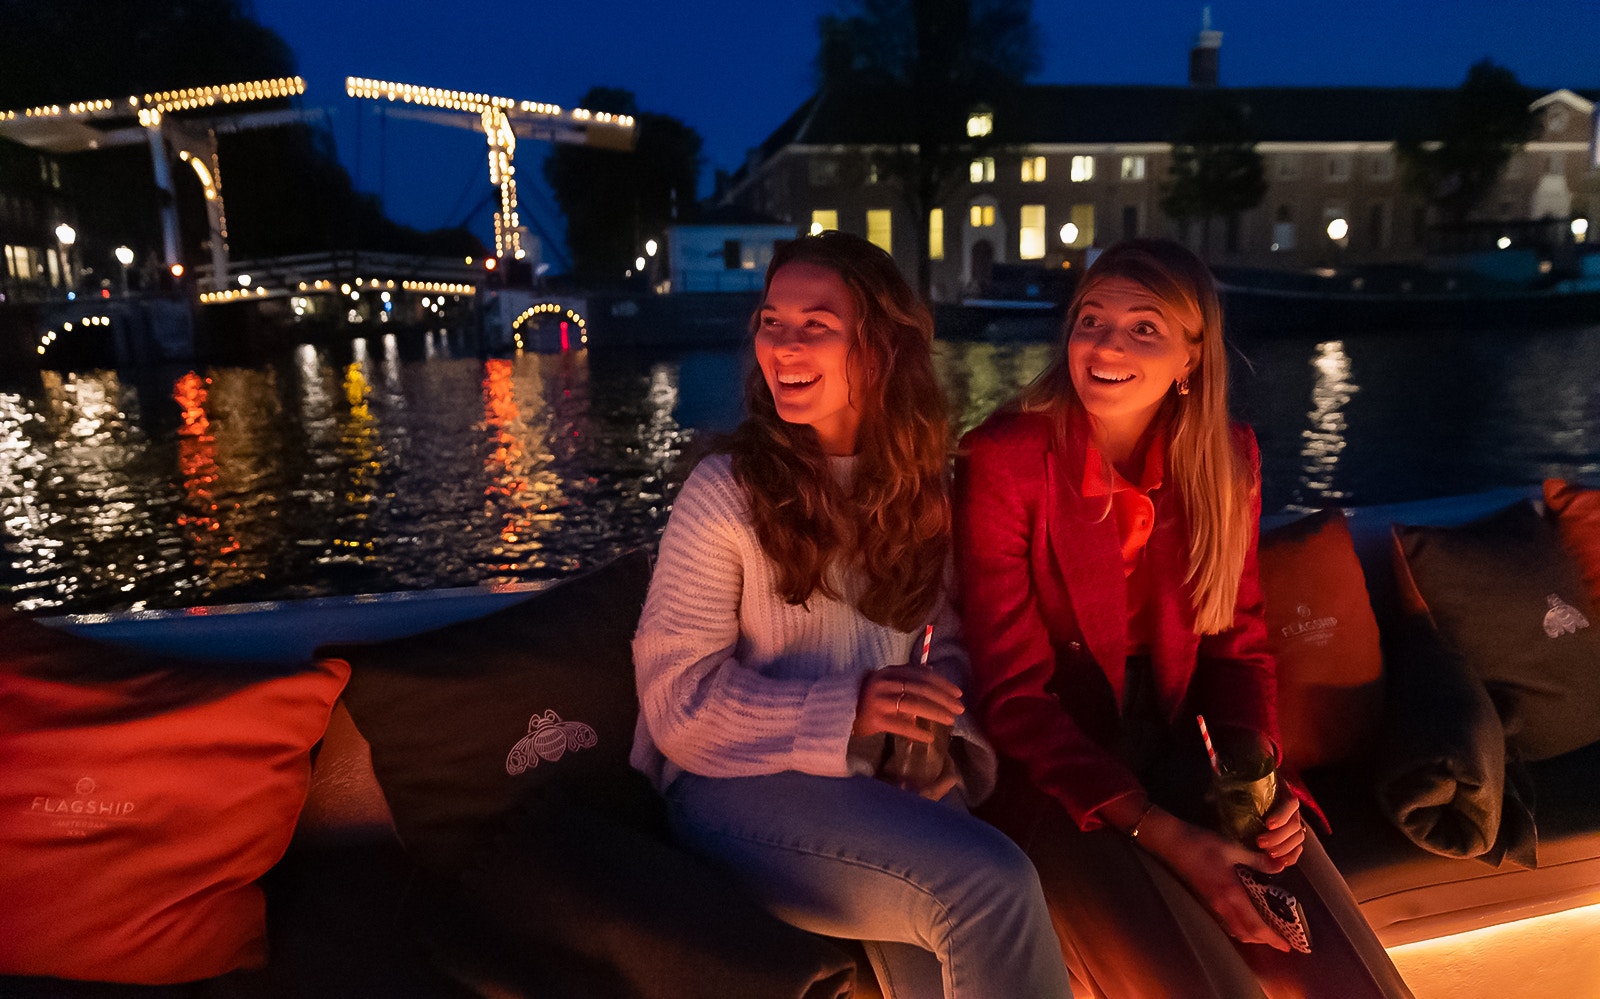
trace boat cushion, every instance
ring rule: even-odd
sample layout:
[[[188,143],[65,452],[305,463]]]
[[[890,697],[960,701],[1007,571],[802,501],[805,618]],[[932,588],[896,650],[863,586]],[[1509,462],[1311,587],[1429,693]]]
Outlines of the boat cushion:
[[[44,626],[0,607],[0,973],[154,985],[190,982],[265,963],[266,923],[260,879],[284,854],[306,795],[312,746],[322,734],[348,672],[342,664],[273,666],[189,660],[128,651]]]
[[[1555,528],[1526,500],[1477,521],[1453,528],[1395,525],[1395,539],[1405,572],[1396,564],[1407,602],[1429,614],[1444,638],[1486,684],[1500,714],[1509,748],[1526,761],[1551,758],[1600,740],[1600,667],[1600,621],[1589,599],[1579,570],[1564,548]]]
[[[1543,487],[1546,506],[1555,517],[1561,538],[1582,572],[1592,605],[1600,609],[1600,489],[1588,488],[1558,479],[1547,479]]]
[[[595,807],[627,815],[659,807],[653,795],[640,795],[628,762],[637,713],[630,644],[648,584],[650,566],[644,552],[632,552],[589,574],[565,580],[487,616],[381,642],[324,646],[317,655],[349,663],[353,671],[343,702],[371,750],[372,765],[407,853],[431,872],[452,876],[464,868],[502,820],[529,794],[547,783],[565,784]]]
[[[1258,552],[1268,634],[1277,662],[1279,728],[1285,760],[1300,769],[1342,762],[1371,752],[1382,716],[1382,656],[1377,625],[1362,572],[1342,510],[1329,509],[1262,533]]]

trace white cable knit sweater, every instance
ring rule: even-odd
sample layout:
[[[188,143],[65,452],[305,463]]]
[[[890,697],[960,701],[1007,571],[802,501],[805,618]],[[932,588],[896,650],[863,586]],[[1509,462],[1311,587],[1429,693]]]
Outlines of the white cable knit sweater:
[[[852,752],[851,732],[864,673],[885,665],[915,661],[921,632],[903,632],[868,621],[848,600],[860,587],[859,578],[845,580],[845,601],[814,594],[804,607],[788,604],[777,590],[775,566],[762,550],[749,517],[746,495],[732,474],[730,456],[717,454],[702,461],[682,488],[662,538],[649,592],[632,645],[641,710],[630,760],[662,791],[684,770],[707,777],[739,777],[794,771],[836,777],[872,772],[876,753]],[[995,753],[973,726],[969,713],[958,717],[952,742],[969,803],[981,800],[994,787]],[[953,606],[942,596],[931,621],[935,628],[930,666],[965,689],[969,668]],[[847,478],[855,460],[836,458],[835,473]]]

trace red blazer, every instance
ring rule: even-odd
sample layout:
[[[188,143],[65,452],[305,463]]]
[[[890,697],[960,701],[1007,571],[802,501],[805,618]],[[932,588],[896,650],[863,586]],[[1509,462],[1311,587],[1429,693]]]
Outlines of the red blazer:
[[[955,482],[955,544],[964,633],[971,657],[977,714],[1000,753],[1022,764],[1035,787],[1059,801],[1084,830],[1100,826],[1097,810],[1114,799],[1143,790],[1136,776],[1114,755],[1127,654],[1126,584],[1115,517],[1104,514],[1107,499],[1081,497],[1087,425],[1081,418],[1065,442],[1058,442],[1051,416],[1003,411],[966,435],[957,460]],[[1188,528],[1169,472],[1153,495],[1157,521],[1144,553],[1150,586],[1151,660],[1159,707],[1173,724],[1195,724],[1177,716],[1184,706],[1203,712],[1212,728],[1232,725],[1264,733],[1277,745],[1275,664],[1267,646],[1254,533],[1248,549],[1233,628],[1216,635],[1195,635],[1188,575]],[[1252,431],[1238,424],[1233,434],[1254,476],[1252,524],[1259,523],[1259,453]]]

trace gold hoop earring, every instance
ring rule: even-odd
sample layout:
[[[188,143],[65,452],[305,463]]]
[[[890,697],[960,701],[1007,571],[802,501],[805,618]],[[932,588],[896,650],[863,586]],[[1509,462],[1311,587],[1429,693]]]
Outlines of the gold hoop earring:
[[[1184,396],[1189,395],[1191,390],[1189,377],[1187,375],[1177,381],[1176,386],[1177,395]]]

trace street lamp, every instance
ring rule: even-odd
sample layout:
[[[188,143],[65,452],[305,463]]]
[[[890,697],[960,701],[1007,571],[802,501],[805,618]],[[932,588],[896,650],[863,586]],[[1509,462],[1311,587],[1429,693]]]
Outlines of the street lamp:
[[[60,258],[63,274],[64,283],[70,296],[75,285],[71,264],[71,249],[76,242],[77,236],[76,230],[68,224],[63,222],[56,227],[54,231],[60,247]]]
[[[129,293],[127,269],[134,261],[134,253],[132,249],[123,245],[115,248],[113,253],[120,270],[120,281],[122,297],[126,297]]]
[[[653,239],[646,240],[645,247],[646,255],[650,257],[654,257],[659,249],[657,241]]]

